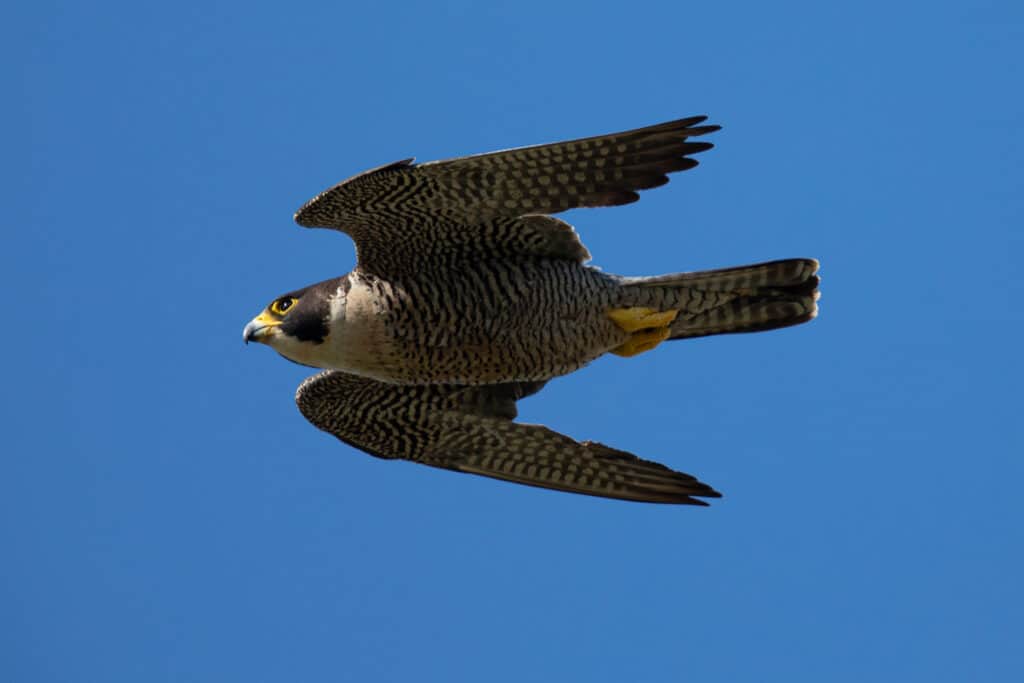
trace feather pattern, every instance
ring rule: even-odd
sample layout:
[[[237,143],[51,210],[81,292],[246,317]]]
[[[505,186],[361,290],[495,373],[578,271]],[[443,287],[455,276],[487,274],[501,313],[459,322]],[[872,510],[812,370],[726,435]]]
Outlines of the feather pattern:
[[[346,443],[381,458],[408,460],[436,467],[500,479],[521,484],[595,496],[643,502],[707,505],[697,498],[720,497],[718,492],[691,476],[592,441],[579,442],[543,426],[514,423],[517,400],[541,390],[545,382],[524,382],[479,386],[437,385],[402,386],[385,383],[337,371],[328,371],[307,379],[297,390],[296,401],[301,412],[314,425]]]
[[[360,268],[384,277],[408,273],[441,255],[450,259],[538,254],[538,232],[543,235],[545,227],[558,230],[564,225],[523,222],[522,216],[555,213],[578,207],[616,206],[637,201],[639,191],[667,184],[668,174],[692,168],[699,163],[691,156],[712,148],[712,143],[690,140],[719,130],[719,125],[701,125],[707,117],[695,116],[639,129],[576,140],[500,151],[416,165],[411,158],[366,171],[329,189],[307,202],[294,216],[300,226],[333,228],[348,233],[356,243]]]

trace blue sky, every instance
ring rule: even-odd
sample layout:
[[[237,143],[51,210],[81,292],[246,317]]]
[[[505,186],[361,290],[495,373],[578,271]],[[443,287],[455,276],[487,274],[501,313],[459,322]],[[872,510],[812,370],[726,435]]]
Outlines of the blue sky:
[[[566,680],[1017,681],[1024,675],[1024,524],[1021,405],[1024,106],[1021,84],[1024,6],[1011,2],[561,3],[557,2],[279,5],[243,3],[20,3],[5,21],[3,203],[5,207],[6,379],[0,509],[0,678],[9,681],[481,681]],[[776,332],[679,342],[633,359],[604,358],[520,404],[522,419],[611,444],[697,475],[726,494],[707,509],[639,505],[561,494],[369,458],[305,424],[291,399],[306,370],[240,340],[241,327],[275,295],[350,270],[355,252],[346,236],[294,227],[290,214],[314,193],[360,170],[412,155],[425,160],[621,130],[703,112],[724,126],[700,166],[627,207],[566,213],[603,269],[628,275],[703,269],[797,255],[822,260],[822,313],[812,324]]]

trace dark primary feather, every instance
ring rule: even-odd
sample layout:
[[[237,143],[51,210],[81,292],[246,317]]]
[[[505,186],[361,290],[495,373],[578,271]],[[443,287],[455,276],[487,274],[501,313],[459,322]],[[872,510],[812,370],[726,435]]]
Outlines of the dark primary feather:
[[[450,248],[471,253],[516,252],[522,248],[513,221],[527,214],[549,214],[579,207],[616,206],[638,200],[638,192],[668,183],[668,174],[695,167],[698,162],[691,156],[712,148],[711,143],[690,140],[720,129],[716,125],[701,125],[707,117],[697,116],[630,131],[414,165],[409,159],[380,167],[348,179],[312,199],[297,212],[294,219],[302,226],[334,228],[349,233],[357,244],[360,266],[382,275],[407,268],[425,253],[446,253]]]
[[[515,401],[540,390],[544,382],[476,386],[430,385],[413,386],[388,384],[337,371],[328,371],[307,379],[298,389],[296,399],[300,411],[314,425],[353,446],[378,457],[405,459],[436,467],[491,477],[528,485],[596,496],[646,502],[707,505],[694,497],[720,497],[716,491],[691,476],[595,442],[579,442],[540,425],[514,424]]]

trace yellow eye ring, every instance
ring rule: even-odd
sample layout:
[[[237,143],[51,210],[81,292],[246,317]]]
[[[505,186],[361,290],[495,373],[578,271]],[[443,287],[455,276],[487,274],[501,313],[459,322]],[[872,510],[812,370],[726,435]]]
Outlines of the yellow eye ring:
[[[284,297],[273,302],[270,308],[271,312],[283,316],[294,305],[297,299],[292,297]]]

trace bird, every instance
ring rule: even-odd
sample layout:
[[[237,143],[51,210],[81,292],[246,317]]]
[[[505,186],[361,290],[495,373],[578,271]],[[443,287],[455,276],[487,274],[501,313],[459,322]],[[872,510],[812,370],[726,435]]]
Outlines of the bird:
[[[639,192],[667,184],[669,174],[697,167],[695,156],[714,147],[700,138],[720,130],[701,115],[623,132],[417,164],[410,158],[365,171],[318,194],[294,214],[302,227],[330,228],[348,234],[355,243],[358,264],[350,273],[281,295],[245,326],[242,339],[266,344],[290,361],[325,370],[302,383],[295,394],[300,412],[316,427],[369,454],[564,491],[635,501],[700,505],[721,494],[694,477],[599,443],[575,440],[541,425],[516,424],[516,402],[539,391],[549,381],[577,370],[607,353],[629,358],[652,350],[665,341],[781,328],[809,321],[817,315],[819,262],[811,258],[792,258],[723,269],[628,278],[589,266],[590,254],[572,225],[552,215],[573,208],[620,206],[639,200]]]

